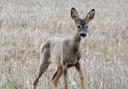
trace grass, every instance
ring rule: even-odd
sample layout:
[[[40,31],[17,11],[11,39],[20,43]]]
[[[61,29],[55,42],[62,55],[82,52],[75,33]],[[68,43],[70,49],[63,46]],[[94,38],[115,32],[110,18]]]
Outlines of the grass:
[[[34,78],[40,63],[39,54],[40,46],[42,42],[49,38],[54,37],[65,37],[72,36],[76,29],[75,25],[72,20],[70,16],[70,11],[71,7],[75,7],[78,11],[80,16],[84,18],[89,10],[93,8],[96,10],[96,14],[94,20],[89,23],[89,30],[88,35],[85,40],[86,44],[81,44],[82,52],[81,64],[84,75],[86,79],[86,89],[128,89],[128,79],[127,77],[128,73],[128,55],[127,57],[128,49],[128,25],[127,27],[128,21],[128,11],[127,13],[128,5],[128,0],[96,0],[98,1],[90,0],[67,0],[69,1],[61,0],[18,0],[0,0],[0,89],[32,89],[32,82]],[[51,65],[45,74],[43,75],[38,84],[38,89],[45,89],[50,88],[52,76],[56,69],[57,66]],[[70,88],[75,89],[79,89],[79,78],[78,74],[74,68],[68,69],[68,79]],[[63,79],[60,79],[59,88],[63,89]]]
[[[6,76],[2,76],[0,79],[0,89],[18,89],[14,83],[15,82],[13,82],[5,77]],[[24,89],[32,89],[32,87],[31,83],[26,86],[28,87]],[[43,86],[39,88],[43,89],[47,89],[47,86],[45,85],[44,84]],[[86,89],[96,89],[91,86],[87,86]],[[78,89],[78,87],[74,85],[71,87],[74,89]],[[63,89],[65,88],[61,85],[61,87],[60,85],[58,89]],[[54,88],[49,88],[52,89]],[[31,82],[31,81],[30,80],[30,82]]]
[[[13,82],[5,77],[3,76],[1,77],[0,78],[0,89],[17,89],[14,83],[15,82]]]

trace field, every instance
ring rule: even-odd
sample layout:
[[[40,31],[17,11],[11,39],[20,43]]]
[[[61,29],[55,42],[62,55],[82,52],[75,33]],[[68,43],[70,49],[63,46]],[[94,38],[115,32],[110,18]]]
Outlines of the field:
[[[81,43],[82,54],[81,63],[82,69],[84,72],[84,76],[86,77],[85,82],[86,89],[128,89],[128,0],[0,0],[0,89],[32,89],[32,82],[34,79],[40,63],[40,59],[39,55],[40,50],[40,46],[46,39],[54,37],[65,37],[72,36],[76,30],[75,24],[74,23],[70,16],[70,11],[72,7],[75,7],[79,13],[80,17],[84,18],[88,12],[93,8],[97,11],[96,12],[94,19],[90,22],[89,27],[89,31],[88,35],[85,40],[85,43]],[[38,84],[38,89],[52,89],[51,79],[53,74],[56,70],[56,65],[51,65],[45,73],[40,80]],[[68,81],[70,89],[79,89],[79,77],[77,71],[73,68],[68,69]],[[59,82],[58,89],[63,89],[63,80],[62,77]]]

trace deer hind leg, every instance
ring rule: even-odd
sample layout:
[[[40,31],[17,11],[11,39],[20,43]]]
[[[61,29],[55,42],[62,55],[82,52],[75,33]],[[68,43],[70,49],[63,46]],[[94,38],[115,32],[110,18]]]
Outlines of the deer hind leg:
[[[42,75],[47,69],[50,63],[48,59],[49,59],[50,56],[49,51],[47,48],[45,51],[44,49],[43,56],[43,60],[41,64],[40,65],[39,70],[37,76],[34,81],[33,83],[34,89],[36,89],[36,86],[39,80]]]
[[[84,89],[83,80],[84,79],[82,69],[81,71],[80,63],[77,63],[75,66],[75,67],[78,72],[80,76],[81,84],[80,83],[81,89]]]
[[[65,69],[63,75],[64,73],[64,89],[68,89],[67,80],[67,69]]]

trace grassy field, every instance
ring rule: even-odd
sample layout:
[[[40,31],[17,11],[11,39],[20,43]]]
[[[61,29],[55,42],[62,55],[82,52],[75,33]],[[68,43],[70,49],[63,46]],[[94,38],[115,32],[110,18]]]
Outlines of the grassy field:
[[[42,42],[44,42],[47,38],[56,37],[63,37],[72,36],[74,33],[76,28],[70,16],[71,7],[75,7],[78,10],[80,17],[85,17],[88,11],[89,11],[93,8],[97,11],[94,19],[89,25],[89,35],[85,40],[87,44],[81,44],[82,52],[82,56],[81,60],[82,66],[82,70],[84,71],[86,89],[128,89],[128,0],[0,0],[0,89],[32,89],[32,82],[34,78],[40,63],[39,54],[40,46]],[[44,75],[43,75],[38,84],[38,89],[52,89],[51,79],[53,74],[56,70],[56,66],[52,64]],[[75,69],[73,68],[68,70],[68,80],[70,89],[79,89],[79,77]],[[63,79],[60,79],[59,85],[59,89],[63,89]]]

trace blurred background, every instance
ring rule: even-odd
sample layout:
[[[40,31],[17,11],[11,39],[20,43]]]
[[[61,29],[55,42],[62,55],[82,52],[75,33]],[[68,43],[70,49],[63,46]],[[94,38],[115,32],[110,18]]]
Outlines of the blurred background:
[[[93,8],[97,11],[94,18],[89,24],[89,34],[85,40],[86,44],[81,44],[82,54],[81,63],[82,69],[84,72],[84,76],[86,77],[85,82],[86,89],[128,89],[128,0],[0,0],[0,89],[32,89],[32,82],[34,79],[38,69],[40,62],[39,56],[40,46],[46,39],[53,37],[65,37],[72,36],[76,29],[75,25],[73,21],[70,16],[70,11],[72,7],[75,7],[79,13],[80,18],[85,18],[86,14]],[[53,75],[56,70],[56,66],[52,64],[41,78],[38,84],[38,89],[52,89],[51,79]],[[79,77],[77,71],[73,68],[68,69],[68,83],[71,89],[79,89]],[[61,77],[59,84],[58,89],[63,89],[63,80]]]

